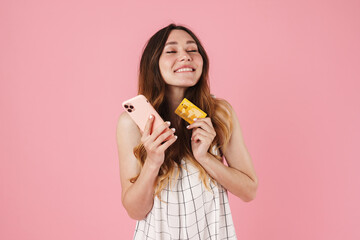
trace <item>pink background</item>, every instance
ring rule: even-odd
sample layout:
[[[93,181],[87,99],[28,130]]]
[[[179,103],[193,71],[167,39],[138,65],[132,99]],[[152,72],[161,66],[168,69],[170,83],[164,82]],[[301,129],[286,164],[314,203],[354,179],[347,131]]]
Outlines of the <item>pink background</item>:
[[[211,89],[216,96],[227,99],[237,111],[247,147],[252,157],[260,183],[256,200],[246,204],[230,194],[233,217],[239,239],[302,239],[360,239],[359,221],[360,209],[359,139],[360,135],[360,69],[360,1],[299,1],[277,0],[215,1],[112,1],[108,0],[78,1],[53,1],[39,0],[25,1],[1,0],[0,5],[0,161],[0,239],[68,240],[83,239],[132,239],[135,225],[121,205],[119,171],[115,132],[122,101],[136,94],[138,66],[143,45],[156,31],[172,22],[190,27],[199,37],[209,54]]]

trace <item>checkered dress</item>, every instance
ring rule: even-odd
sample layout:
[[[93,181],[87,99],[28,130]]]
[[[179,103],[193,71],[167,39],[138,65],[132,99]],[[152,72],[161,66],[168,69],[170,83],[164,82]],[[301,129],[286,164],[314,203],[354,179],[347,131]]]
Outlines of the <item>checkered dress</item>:
[[[134,239],[147,239],[160,240],[167,239],[171,240],[180,239],[202,240],[237,239],[234,227],[226,190],[219,184],[214,184],[209,180],[211,191],[206,188],[199,177],[199,170],[188,162],[183,160],[179,178],[173,185],[162,190],[161,195],[161,201],[155,196],[153,208],[144,220],[137,221],[134,235]]]

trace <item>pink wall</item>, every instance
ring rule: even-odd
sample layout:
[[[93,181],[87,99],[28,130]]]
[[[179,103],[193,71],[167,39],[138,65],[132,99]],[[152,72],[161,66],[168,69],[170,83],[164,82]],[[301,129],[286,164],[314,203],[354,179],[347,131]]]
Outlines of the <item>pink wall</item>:
[[[252,156],[260,182],[257,199],[247,204],[231,195],[231,206],[239,239],[279,239],[283,240],[324,239],[360,239],[359,221],[360,183],[359,165],[360,110],[359,85],[360,73],[360,1],[296,1],[280,0],[212,1],[147,1],[139,2],[107,0],[77,1],[53,1],[39,0],[25,1],[3,0],[0,4],[0,189],[0,239],[8,240],[113,239],[131,239],[135,222],[128,217],[121,204],[119,175],[115,133],[117,118],[121,112],[121,101],[136,94],[138,64],[143,46],[153,33],[173,21],[190,27],[201,39],[210,57],[211,91],[219,97],[226,98],[234,107],[238,114],[247,146]]]

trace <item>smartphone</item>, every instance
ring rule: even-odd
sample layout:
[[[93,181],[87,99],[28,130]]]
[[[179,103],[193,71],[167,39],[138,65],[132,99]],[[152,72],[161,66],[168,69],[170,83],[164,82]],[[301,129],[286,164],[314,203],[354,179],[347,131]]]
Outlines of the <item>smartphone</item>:
[[[131,117],[141,130],[144,131],[147,120],[148,121],[150,114],[151,114],[155,117],[152,128],[150,133],[159,126],[164,123],[164,121],[154,108],[146,98],[146,97],[142,95],[139,95],[135,97],[127,100],[122,103],[122,105],[124,109]]]

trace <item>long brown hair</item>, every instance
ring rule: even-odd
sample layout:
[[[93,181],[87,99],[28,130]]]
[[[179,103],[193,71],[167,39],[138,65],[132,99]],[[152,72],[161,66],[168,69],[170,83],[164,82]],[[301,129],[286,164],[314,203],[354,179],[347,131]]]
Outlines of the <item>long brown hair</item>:
[[[197,84],[186,89],[184,96],[205,112],[207,113],[207,117],[210,117],[216,132],[216,136],[209,149],[211,154],[221,161],[223,156],[222,151],[226,146],[231,136],[232,128],[230,105],[224,100],[211,97],[208,79],[209,65],[209,60],[207,54],[200,41],[193,32],[183,26],[170,24],[154,34],[147,42],[141,58],[139,72],[138,94],[144,95],[158,112],[163,119],[170,119],[169,103],[165,97],[166,84],[160,72],[159,64],[159,60],[170,32],[175,29],[186,31],[194,40],[198,46],[198,50],[203,60],[203,67],[201,76]],[[165,159],[160,169],[157,177],[155,194],[160,198],[160,192],[169,184],[171,184],[171,179],[176,171],[176,180],[178,177],[179,172],[174,170],[176,165],[181,169],[181,160],[184,158],[188,159],[191,163],[199,169],[201,178],[205,186],[208,188],[208,184],[206,180],[207,174],[203,167],[197,162],[192,153],[191,142],[191,131],[186,129],[187,124],[182,118],[180,122],[172,122],[172,127],[176,128],[176,134],[178,138],[165,152]],[[146,159],[146,151],[142,143],[134,148],[134,154],[142,167]],[[132,182],[136,181],[137,176],[129,180]]]

